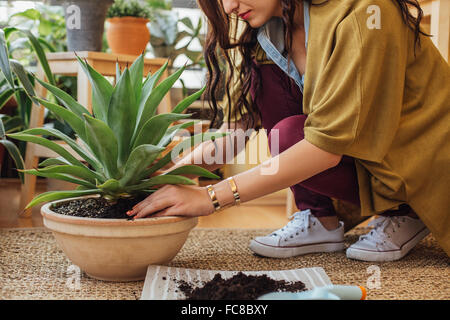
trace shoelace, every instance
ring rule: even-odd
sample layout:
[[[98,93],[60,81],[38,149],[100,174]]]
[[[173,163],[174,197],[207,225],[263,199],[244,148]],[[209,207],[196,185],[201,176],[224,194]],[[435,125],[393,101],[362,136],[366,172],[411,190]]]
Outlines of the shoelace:
[[[377,247],[387,243],[386,240],[387,238],[391,239],[391,234],[387,230],[388,227],[392,227],[391,228],[392,233],[394,233],[401,227],[399,222],[403,222],[406,220],[401,217],[388,217],[382,216],[370,222],[367,226],[375,226],[368,234],[360,236],[358,240],[373,240]],[[392,241],[389,241],[390,244],[396,246]]]
[[[273,232],[270,236],[292,236],[295,232],[297,235],[299,231],[303,232],[304,230],[309,228],[310,224],[310,220],[311,212],[310,210],[305,210],[301,211],[297,211],[289,217],[290,221],[284,227]]]

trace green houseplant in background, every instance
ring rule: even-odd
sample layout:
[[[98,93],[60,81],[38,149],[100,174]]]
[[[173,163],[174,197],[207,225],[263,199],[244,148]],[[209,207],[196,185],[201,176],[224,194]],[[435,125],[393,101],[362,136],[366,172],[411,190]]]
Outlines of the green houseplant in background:
[[[33,128],[5,136],[41,145],[57,153],[60,157],[47,159],[40,163],[38,168],[22,170],[24,173],[71,182],[79,185],[76,190],[47,192],[36,196],[26,208],[48,201],[41,209],[45,226],[52,230],[58,242],[70,260],[91,276],[100,279],[121,281],[144,279],[147,265],[169,262],[182,247],[190,231],[197,224],[197,218],[169,217],[141,219],[134,221],[128,220],[125,211],[164,184],[196,184],[183,174],[191,174],[212,178],[218,177],[203,168],[193,165],[187,165],[159,175],[157,171],[171,162],[173,151],[163,155],[167,146],[180,131],[195,124],[196,121],[170,126],[175,120],[190,118],[182,112],[204,92],[204,88],[182,101],[169,114],[156,114],[157,107],[184,70],[182,68],[156,85],[167,66],[167,62],[158,72],[148,75],[143,82],[143,54],[130,67],[122,70],[117,67],[117,82],[114,86],[88,64],[79,58],[79,63],[89,78],[93,92],[93,114],[69,95],[52,84],[34,78],[57,98],[55,103],[41,97],[37,97],[31,87],[25,86],[27,95],[65,120],[77,134],[77,141],[55,129],[47,128]],[[225,133],[200,133],[184,140],[177,145],[178,153],[198,142],[225,136]],[[7,48],[4,41],[0,45],[0,67],[6,78],[12,79],[11,66],[17,64],[8,58]],[[99,211],[116,206],[123,219],[100,218]],[[72,152],[66,150],[42,135],[56,137],[68,143]],[[87,217],[81,217],[71,211],[70,206],[90,211]],[[59,208],[70,208],[59,214]],[[78,160],[74,155],[78,155],[83,161]]]
[[[10,16],[2,29],[4,31],[2,39],[8,49],[9,57],[23,66],[24,70],[35,72],[38,64],[45,65],[43,60],[44,50],[51,52],[67,51],[65,22],[62,8],[58,6],[38,5],[36,9],[28,9]],[[13,68],[12,72],[14,87],[14,91],[4,75],[0,72],[0,111],[5,113],[0,115],[4,125],[5,132],[10,133],[28,128],[32,104],[32,99],[27,95]],[[68,76],[56,76],[48,81],[54,81],[58,87],[76,97],[76,78]],[[46,126],[54,127],[68,135],[73,137],[73,130],[59,118],[51,112],[46,112],[45,118]],[[5,161],[6,166],[3,172],[7,177],[14,177],[18,174],[14,170],[14,166],[9,161]],[[26,142],[20,141],[14,141],[20,152],[20,158],[25,158]],[[20,160],[10,152],[11,157],[17,168],[22,168]],[[1,154],[5,151],[4,147],[0,146],[0,167],[2,166],[1,159],[5,158]],[[19,172],[19,176],[23,183],[23,174]],[[34,86],[34,80],[30,77],[31,86]],[[47,77],[52,74],[47,70]],[[9,100],[4,99],[9,96]]]
[[[151,14],[148,6],[144,3],[139,2],[135,0],[115,0],[114,4],[108,9],[107,16],[108,27],[106,33],[108,44],[113,54],[121,54],[138,55],[144,52],[150,39],[150,33],[147,27]]]
[[[171,66],[177,57],[184,54],[189,60],[186,66],[189,68],[195,66],[204,66],[203,54],[202,50],[193,50],[189,48],[194,41],[198,41],[203,49],[205,41],[204,37],[201,33],[203,20],[201,18],[194,24],[188,16],[180,19],[177,12],[170,10],[171,6],[163,1],[148,0],[149,5],[152,7],[152,18],[150,24],[150,30],[152,35],[150,42],[153,52],[156,57],[163,57],[168,59]],[[180,25],[184,26],[184,30],[181,30]]]

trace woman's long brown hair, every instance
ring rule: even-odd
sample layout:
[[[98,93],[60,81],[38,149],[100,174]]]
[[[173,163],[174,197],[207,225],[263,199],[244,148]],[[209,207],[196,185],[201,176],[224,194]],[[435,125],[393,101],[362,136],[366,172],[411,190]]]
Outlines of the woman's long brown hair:
[[[208,30],[204,50],[204,57],[208,71],[207,88],[205,94],[209,99],[209,103],[213,113],[210,129],[215,127],[215,122],[218,115],[218,98],[223,86],[229,103],[227,107],[231,108],[232,99],[230,92],[230,88],[236,76],[236,64],[230,50],[236,48],[242,57],[242,62],[239,67],[238,80],[240,84],[235,108],[233,116],[243,116],[246,110],[249,117],[247,127],[255,128],[260,113],[256,105],[248,98],[252,85],[255,86],[257,93],[261,88],[261,76],[253,60],[254,49],[257,43],[257,35],[258,29],[253,28],[247,23],[238,40],[237,38],[238,30],[237,16],[233,15],[229,16],[225,12],[221,0],[197,0],[200,8],[208,18]],[[415,32],[415,44],[420,45],[419,33],[430,37],[420,29],[420,23],[423,16],[423,12],[417,0],[390,0],[396,2],[401,11],[404,22]],[[289,60],[292,46],[292,34],[295,24],[294,16],[297,8],[303,0],[280,0],[282,8],[282,16],[285,26],[285,46]],[[223,77],[222,61],[226,62],[227,76]],[[417,11],[416,17],[410,12],[408,6],[414,7]],[[252,71],[256,73],[256,81],[252,84]],[[224,121],[231,122],[231,111]],[[330,0],[324,0],[319,5]],[[311,5],[312,0],[307,0]]]

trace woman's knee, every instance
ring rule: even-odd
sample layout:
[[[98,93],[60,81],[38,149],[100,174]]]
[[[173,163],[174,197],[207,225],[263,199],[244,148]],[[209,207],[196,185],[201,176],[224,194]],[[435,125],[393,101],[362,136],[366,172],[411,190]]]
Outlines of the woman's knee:
[[[269,147],[272,156],[276,156],[298,142],[304,139],[304,124],[306,119],[306,115],[293,115],[285,118],[279,121],[271,130],[268,136]]]

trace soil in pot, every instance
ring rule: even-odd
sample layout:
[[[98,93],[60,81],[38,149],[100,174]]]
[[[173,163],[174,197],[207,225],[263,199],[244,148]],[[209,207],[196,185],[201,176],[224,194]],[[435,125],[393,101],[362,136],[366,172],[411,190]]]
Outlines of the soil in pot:
[[[280,291],[287,292],[294,292],[305,291],[306,287],[304,283],[300,281],[296,282],[288,282],[284,280],[275,280],[265,275],[248,275],[241,272],[228,279],[223,279],[221,274],[217,273],[212,280],[202,283],[200,286],[181,280],[176,281],[178,285],[178,289],[185,294],[187,300],[255,300],[259,297],[267,293]]]
[[[146,195],[134,198],[124,198],[118,199],[115,203],[111,203],[103,198],[86,198],[67,201],[58,203],[52,206],[53,211],[60,214],[78,217],[111,219],[133,219],[125,214],[129,210],[136,204],[140,202],[146,198]]]

